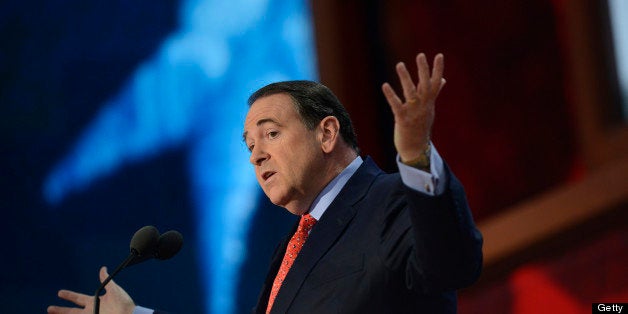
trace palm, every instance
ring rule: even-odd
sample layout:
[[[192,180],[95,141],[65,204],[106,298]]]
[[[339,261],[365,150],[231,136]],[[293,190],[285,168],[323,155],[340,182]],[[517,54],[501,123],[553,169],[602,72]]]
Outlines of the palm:
[[[388,83],[383,84],[382,89],[391,108],[395,119],[394,136],[394,144],[402,160],[411,160],[420,155],[426,148],[430,141],[431,129],[434,122],[435,112],[435,102],[438,95],[445,82],[443,78],[444,58],[442,54],[438,54],[434,60],[433,70],[431,74],[425,55],[421,53],[417,55],[416,60],[418,72],[418,83],[414,83],[404,63],[397,64],[396,68],[402,87],[404,100],[403,102]]]

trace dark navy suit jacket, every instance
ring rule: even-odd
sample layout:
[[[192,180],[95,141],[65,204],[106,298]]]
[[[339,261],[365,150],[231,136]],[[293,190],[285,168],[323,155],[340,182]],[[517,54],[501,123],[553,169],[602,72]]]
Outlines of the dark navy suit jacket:
[[[482,238],[475,226],[461,185],[445,164],[445,172],[448,182],[443,195],[431,196],[412,190],[403,184],[399,174],[387,174],[380,170],[370,158],[366,159],[312,229],[309,237],[290,270],[275,300],[271,313],[456,313],[456,290],[472,284],[480,274],[482,262]],[[296,223],[294,229],[277,248],[256,306],[253,313],[265,313],[272,284],[284,254],[289,239],[296,229]]]

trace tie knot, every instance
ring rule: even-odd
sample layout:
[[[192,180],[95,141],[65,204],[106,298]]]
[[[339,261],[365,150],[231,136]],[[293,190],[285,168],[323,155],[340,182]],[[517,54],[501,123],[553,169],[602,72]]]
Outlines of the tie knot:
[[[317,220],[309,214],[306,214],[301,217],[299,224],[298,229],[303,232],[309,232],[313,227]]]

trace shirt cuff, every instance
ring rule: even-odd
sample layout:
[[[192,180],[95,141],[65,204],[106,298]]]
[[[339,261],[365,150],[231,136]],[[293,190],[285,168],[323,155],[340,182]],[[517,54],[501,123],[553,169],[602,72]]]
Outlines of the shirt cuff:
[[[430,158],[430,173],[407,165],[401,162],[400,157],[398,153],[396,158],[398,167],[402,181],[405,185],[412,189],[432,196],[441,195],[444,191],[446,184],[443,161],[441,157],[433,144],[432,143]]]
[[[136,306],[133,312],[133,314],[153,314],[154,312],[154,310],[146,308],[140,306]]]

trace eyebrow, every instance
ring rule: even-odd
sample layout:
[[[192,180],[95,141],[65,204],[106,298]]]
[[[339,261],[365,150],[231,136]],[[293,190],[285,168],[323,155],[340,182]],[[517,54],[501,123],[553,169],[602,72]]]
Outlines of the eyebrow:
[[[281,126],[281,123],[280,123],[275,120],[271,118],[264,118],[262,119],[261,119],[256,122],[256,126],[259,126],[265,123],[273,123],[279,126]],[[248,131],[244,131],[242,137],[243,142],[246,144],[246,140],[248,133]]]

